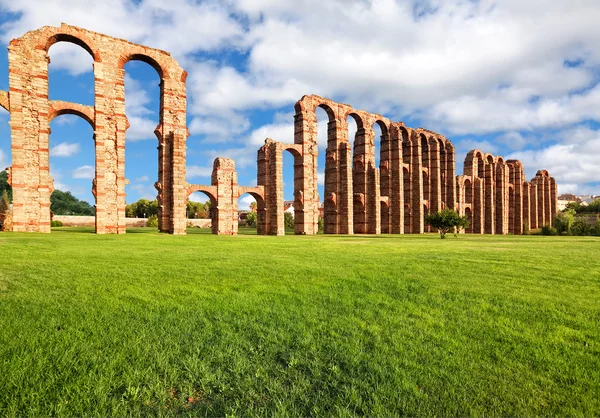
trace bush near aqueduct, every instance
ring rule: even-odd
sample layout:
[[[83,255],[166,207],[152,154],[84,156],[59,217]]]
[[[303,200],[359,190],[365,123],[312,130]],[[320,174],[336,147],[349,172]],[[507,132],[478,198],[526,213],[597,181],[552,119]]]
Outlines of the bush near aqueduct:
[[[438,230],[440,234],[440,238],[444,239],[447,233],[451,231],[457,232],[459,230],[468,227],[469,223],[467,216],[460,216],[454,209],[446,208],[439,212],[436,212],[425,217],[425,223]]]

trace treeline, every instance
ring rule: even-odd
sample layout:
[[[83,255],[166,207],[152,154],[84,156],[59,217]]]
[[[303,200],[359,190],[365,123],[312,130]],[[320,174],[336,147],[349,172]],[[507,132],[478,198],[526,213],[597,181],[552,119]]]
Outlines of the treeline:
[[[600,197],[587,205],[583,204],[579,202],[572,202],[568,203],[566,208],[567,210],[572,209],[576,214],[589,213],[600,213]]]
[[[133,218],[149,218],[152,216],[158,216],[158,204],[157,200],[140,199],[140,200],[126,206],[126,217]],[[188,220],[189,219],[210,219],[210,214],[211,202],[209,201],[205,203],[195,202],[188,200],[186,210]]]

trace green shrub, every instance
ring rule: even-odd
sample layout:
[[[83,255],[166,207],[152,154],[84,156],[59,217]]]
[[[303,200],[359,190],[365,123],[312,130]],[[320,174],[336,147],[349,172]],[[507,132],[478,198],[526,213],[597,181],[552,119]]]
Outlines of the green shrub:
[[[572,227],[575,221],[575,210],[571,209],[567,209],[563,212],[557,213],[553,223],[559,235],[572,235]]]
[[[146,223],[146,227],[158,227],[158,218],[156,215],[152,215],[150,216],[149,216]]]
[[[252,211],[247,214],[246,222],[246,226],[248,227],[255,228],[257,227],[257,213]]]
[[[63,225],[61,221],[57,220],[52,220],[51,223],[51,227],[62,227]]]
[[[549,225],[544,225],[541,229],[541,234],[544,235],[550,236],[554,236],[558,235],[558,233],[557,229]]]
[[[289,212],[285,212],[284,215],[284,224],[286,229],[294,229],[294,216]]]
[[[447,233],[454,230],[455,236],[459,230],[468,228],[469,222],[467,216],[460,216],[454,209],[446,208],[441,211],[430,214],[425,217],[425,223],[438,230],[440,234],[440,238],[444,239]]]
[[[319,217],[318,220],[318,231],[322,233],[323,231],[324,233],[324,219],[323,217]]]

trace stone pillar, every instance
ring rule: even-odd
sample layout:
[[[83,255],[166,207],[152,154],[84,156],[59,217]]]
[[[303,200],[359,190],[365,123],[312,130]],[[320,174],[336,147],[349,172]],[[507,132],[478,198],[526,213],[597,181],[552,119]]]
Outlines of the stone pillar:
[[[530,229],[537,229],[542,227],[543,225],[539,224],[538,209],[538,195],[537,190],[538,192],[537,184],[533,181],[529,183],[529,192],[530,214]]]
[[[458,200],[456,193],[457,189],[456,184],[455,152],[454,146],[449,142],[451,141],[446,141],[445,146],[445,174],[444,185],[443,185],[446,189],[445,203],[446,207],[456,209],[456,204]]]
[[[395,234],[404,234],[404,186],[403,153],[402,144],[405,131],[394,123],[390,128],[390,180],[388,209],[390,218],[389,224],[390,228],[390,233]]]
[[[49,59],[44,48],[38,49],[23,40],[12,40],[8,48],[10,111],[11,115],[9,123],[11,130],[12,157],[13,221],[12,231],[50,233],[50,196],[54,189],[53,181],[49,171],[49,135],[48,68]]]
[[[296,234],[305,234],[309,235],[316,234],[318,230],[318,211],[319,201],[317,177],[317,163],[318,149],[316,139],[313,135],[307,135],[304,133],[310,133],[314,122],[315,116],[313,112],[302,110],[295,114],[295,144],[302,145],[302,164],[295,168],[295,189],[296,189],[294,202],[295,214],[295,224],[294,228]]]
[[[441,179],[442,175],[441,164],[441,156],[440,145],[437,139],[433,137],[430,137],[429,142],[429,174],[430,186],[429,209],[429,213],[433,213],[441,211],[442,207],[442,184]]]
[[[415,131],[411,131],[411,212],[412,233],[419,234],[424,233],[423,191],[424,189],[423,183],[421,146],[420,135]]]
[[[474,176],[472,185],[473,191],[473,233],[476,234],[485,234],[485,215],[484,206],[485,196],[484,179],[479,178]]]
[[[494,204],[495,198],[495,164],[486,162],[485,164],[484,187],[484,212],[485,216],[484,225],[484,233],[489,234],[495,234],[495,208]]]
[[[364,234],[368,233],[368,220],[367,216],[368,200],[368,169],[369,157],[367,149],[369,139],[367,131],[364,127],[358,127],[356,134],[354,144],[353,169],[353,187],[354,197],[353,201],[354,223],[354,232],[358,234]]]
[[[340,186],[339,193],[337,197],[338,212],[339,214],[338,233],[343,234],[354,234],[353,195],[353,186],[352,181],[353,177],[352,168],[352,152],[351,147],[347,140],[347,126],[346,128],[346,141],[340,141],[339,148],[339,178]]]
[[[387,204],[379,204],[379,215],[381,220],[379,229],[381,233],[389,234],[392,230],[392,210],[391,206],[392,170],[392,153],[389,126],[382,126],[382,135],[380,139],[380,152],[379,175],[379,180],[380,184],[378,190],[381,197],[383,198],[387,198]]]
[[[558,192],[557,185],[555,179],[556,178],[550,177],[550,203],[551,219],[552,223],[558,211],[557,206],[557,202]]]
[[[238,230],[238,181],[233,160],[225,158],[217,158],[214,163],[212,177],[212,185],[216,187],[217,192],[215,197],[217,202],[216,213],[213,219],[212,229],[214,234],[225,235],[236,235]]]

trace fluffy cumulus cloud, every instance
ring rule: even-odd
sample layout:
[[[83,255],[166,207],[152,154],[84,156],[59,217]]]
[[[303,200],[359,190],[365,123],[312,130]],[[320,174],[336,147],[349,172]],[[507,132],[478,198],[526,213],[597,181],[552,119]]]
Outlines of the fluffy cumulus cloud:
[[[95,168],[92,166],[87,165],[76,168],[73,172],[73,178],[76,179],[93,179],[95,176]]]
[[[58,144],[50,149],[50,155],[53,157],[70,157],[77,154],[81,151],[80,143],[73,143],[63,142]]]
[[[8,164],[8,157],[5,152],[1,149],[0,150],[0,171],[4,170]]]
[[[457,145],[457,162],[469,147],[481,147],[487,152],[519,156],[526,165],[555,167],[557,178],[583,188],[593,180],[585,159],[596,146],[596,133],[582,143],[572,143],[565,137],[548,138],[548,134],[585,129],[588,122],[600,122],[600,10],[596,0],[529,0],[451,0],[300,0],[289,3],[275,0],[171,0],[110,0],[95,3],[92,14],[87,3],[64,0],[46,0],[42,8],[37,2],[0,1],[1,8],[17,17],[0,27],[4,43],[33,28],[65,22],[170,51],[188,71],[188,118],[190,133],[205,146],[204,155],[208,158],[219,156],[234,158],[239,168],[255,165],[256,149],[268,137],[287,142],[292,141],[292,114],[286,114],[286,120],[255,118],[256,113],[283,111],[291,113],[293,103],[304,94],[319,94],[399,120],[405,119],[448,135]],[[134,80],[126,80],[128,115],[132,126],[127,133],[129,140],[152,138],[157,116],[148,111],[148,98]],[[91,70],[90,59],[71,56],[57,46],[55,64],[75,73]],[[188,167],[192,177],[206,177],[207,167]],[[565,155],[561,166],[555,154]]]

